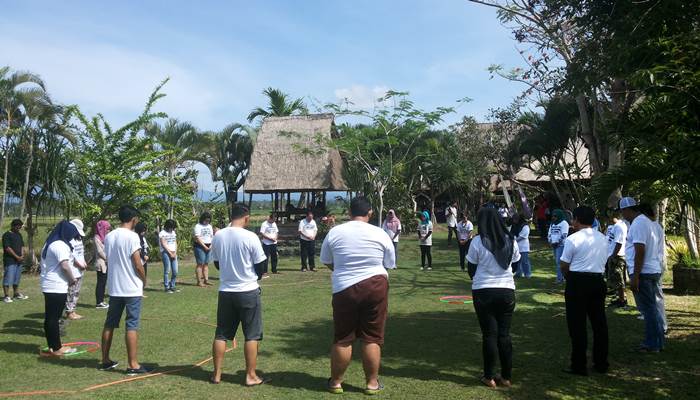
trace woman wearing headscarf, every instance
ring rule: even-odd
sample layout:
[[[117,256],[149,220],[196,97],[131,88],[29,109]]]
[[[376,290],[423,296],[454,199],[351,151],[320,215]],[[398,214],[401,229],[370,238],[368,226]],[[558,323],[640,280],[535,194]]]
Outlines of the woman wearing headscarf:
[[[49,354],[55,356],[72,353],[76,349],[61,345],[59,322],[66,304],[69,287],[76,284],[77,279],[73,274],[71,266],[74,261],[71,241],[80,236],[77,228],[68,221],[61,221],[50,234],[43,247],[41,255],[41,272],[40,283],[45,302],[44,330]]]
[[[563,209],[555,209],[552,213],[552,222],[550,225],[548,233],[548,241],[553,249],[554,258],[555,262],[557,279],[557,283],[560,284],[564,282],[564,278],[560,268],[560,260],[563,250],[565,241],[569,232],[569,225],[567,215]]]
[[[97,309],[106,309],[110,306],[104,301],[107,278],[107,260],[104,248],[104,241],[107,234],[111,230],[111,226],[109,222],[105,220],[99,220],[96,225],[94,240],[95,250],[94,266],[97,273],[97,281],[95,291]]]
[[[506,228],[496,209],[482,208],[477,215],[478,235],[472,239],[467,257],[469,275],[472,279],[472,292],[473,302],[482,333],[482,347],[484,366],[484,372],[481,382],[492,389],[498,386],[511,387],[512,355],[512,346],[510,334],[511,319],[515,306],[515,287],[511,264],[518,261],[520,257],[517,244]],[[493,374],[497,358],[500,359],[501,375]]]
[[[432,270],[432,256],[431,252],[432,242],[433,225],[430,218],[430,214],[428,211],[424,211],[419,215],[420,221],[418,228],[418,235],[421,253],[421,270],[426,270],[426,258],[427,260],[427,270]]]
[[[516,272],[516,276],[530,278],[532,274],[529,258],[530,243],[529,242],[530,226],[523,214],[517,213],[512,218],[512,225],[510,231],[511,235],[517,242],[519,250],[520,256],[519,266]]]
[[[386,232],[391,239],[395,250],[396,258],[398,261],[398,247],[399,237],[402,229],[400,220],[396,215],[395,211],[392,209],[388,211],[388,212],[385,220],[382,225],[382,229]]]

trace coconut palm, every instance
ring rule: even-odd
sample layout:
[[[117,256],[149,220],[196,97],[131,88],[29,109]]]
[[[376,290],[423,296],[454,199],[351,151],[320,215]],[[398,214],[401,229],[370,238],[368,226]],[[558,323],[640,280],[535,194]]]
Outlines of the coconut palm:
[[[4,127],[3,133],[5,146],[4,153],[4,164],[2,196],[0,208],[0,226],[4,226],[9,160],[10,153],[9,152],[11,139],[14,133],[14,128],[23,122],[27,105],[39,98],[42,98],[45,94],[45,86],[43,81],[38,75],[24,71],[16,71],[11,73],[9,67],[0,67],[0,125]]]
[[[298,98],[292,101],[290,101],[289,95],[280,90],[269,87],[263,91],[263,94],[268,97],[269,101],[267,108],[258,107],[252,110],[246,119],[251,123],[256,119],[260,117],[265,118],[271,116],[275,116],[277,117],[304,114],[308,113],[308,109],[304,103],[302,98]]]

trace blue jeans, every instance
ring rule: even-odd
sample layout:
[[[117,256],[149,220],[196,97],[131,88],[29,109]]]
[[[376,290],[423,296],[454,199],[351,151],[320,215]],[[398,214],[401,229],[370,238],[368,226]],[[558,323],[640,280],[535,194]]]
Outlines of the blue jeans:
[[[139,329],[141,309],[142,297],[110,297],[109,307],[104,327],[110,329],[118,328],[122,314],[126,309],[126,317],[125,322],[127,331]]]
[[[6,265],[4,269],[3,286],[9,287],[10,286],[18,286],[20,282],[22,267],[20,264],[10,264]]]
[[[639,291],[634,293],[635,300],[638,308],[644,317],[645,331],[645,336],[642,345],[650,349],[657,350],[661,350],[664,345],[664,339],[663,318],[659,310],[657,302],[657,291],[659,290],[661,274],[640,274],[639,285]]]
[[[564,249],[564,245],[559,245],[553,249],[554,256],[556,268],[557,282],[563,282],[564,278],[560,268],[560,259],[562,255]]]
[[[167,252],[163,251],[161,254],[164,268],[164,284],[165,290],[175,290],[176,286],[176,279],[178,272],[178,262],[177,257],[171,258]],[[170,279],[167,278],[170,271]]]
[[[530,261],[529,258],[529,252],[521,252],[520,254],[519,269],[515,276],[521,277],[525,277],[530,278],[532,274]]]
[[[205,265],[209,263],[210,253],[211,252],[206,251],[201,247],[200,247],[196,245],[194,247],[194,253],[195,259],[197,264],[201,265]]]

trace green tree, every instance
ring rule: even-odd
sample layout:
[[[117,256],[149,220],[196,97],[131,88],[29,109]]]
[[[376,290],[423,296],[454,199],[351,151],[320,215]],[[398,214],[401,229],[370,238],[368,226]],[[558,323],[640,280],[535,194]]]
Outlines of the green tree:
[[[264,118],[272,116],[277,117],[296,115],[303,115],[308,113],[308,110],[302,98],[291,100],[288,94],[285,93],[278,89],[269,87],[262,92],[268,99],[268,105],[266,108],[258,107],[253,109],[249,114],[247,119],[250,123],[259,118]]]

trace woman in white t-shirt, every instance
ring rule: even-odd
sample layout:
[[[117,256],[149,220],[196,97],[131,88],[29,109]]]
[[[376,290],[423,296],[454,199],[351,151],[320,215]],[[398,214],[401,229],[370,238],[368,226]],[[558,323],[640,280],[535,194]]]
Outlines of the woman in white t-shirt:
[[[213,228],[211,224],[211,214],[208,212],[203,212],[200,216],[199,223],[194,226],[194,252],[196,263],[196,272],[197,286],[201,287],[213,285],[209,282],[208,275],[208,266],[212,241],[214,234]]]
[[[566,240],[569,230],[569,225],[566,212],[561,209],[555,209],[552,213],[552,222],[550,225],[548,233],[548,241],[553,249],[554,258],[556,267],[557,283],[564,283],[564,278],[560,268],[560,260],[563,250],[564,241]]]
[[[80,237],[76,227],[68,221],[61,221],[50,234],[41,252],[41,272],[40,283],[45,302],[45,308],[44,329],[47,342],[48,353],[54,356],[59,356],[75,352],[76,349],[61,345],[59,322],[66,304],[69,287],[75,285],[77,280],[73,273],[71,266],[74,261],[70,241]]]
[[[529,258],[530,245],[529,241],[530,227],[528,222],[525,218],[523,214],[517,213],[512,216],[512,224],[510,232],[513,237],[517,242],[520,254],[520,260],[518,264],[518,268],[516,274],[517,277],[523,277],[530,278],[532,274]]]
[[[432,256],[431,252],[432,242],[433,225],[430,218],[430,214],[428,211],[424,211],[419,215],[420,221],[418,228],[418,235],[421,253],[421,270],[426,270],[426,259],[427,261],[427,270],[432,270]]]
[[[176,287],[176,280],[178,272],[177,245],[177,238],[175,230],[177,227],[176,221],[169,219],[165,221],[163,229],[159,234],[159,244],[164,270],[164,276],[163,280],[166,293],[174,293],[179,290]]]
[[[394,210],[390,209],[387,214],[386,218],[382,224],[382,228],[388,235],[392,241],[395,251],[395,255],[397,261],[398,259],[398,247],[399,239],[401,232],[402,228],[401,223]]]
[[[471,242],[467,257],[469,275],[473,279],[472,288],[473,303],[478,318],[482,333],[484,360],[484,374],[480,382],[491,388],[498,386],[511,387],[512,349],[510,330],[512,315],[515,308],[515,287],[511,264],[518,261],[520,257],[517,244],[506,228],[504,223],[497,210],[492,208],[481,208],[477,216],[478,234]],[[501,375],[494,374],[495,363],[498,358],[501,362]]]

